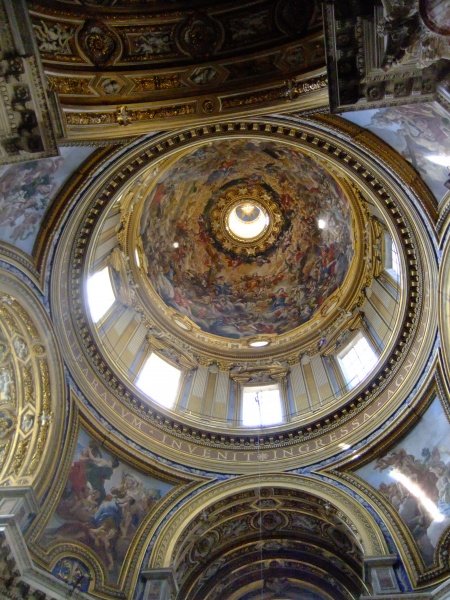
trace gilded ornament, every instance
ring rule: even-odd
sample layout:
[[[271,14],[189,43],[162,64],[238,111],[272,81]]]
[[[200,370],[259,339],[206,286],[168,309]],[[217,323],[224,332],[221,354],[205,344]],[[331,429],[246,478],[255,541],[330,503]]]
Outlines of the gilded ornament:
[[[0,317],[7,329],[10,333],[21,332],[15,320],[7,309],[4,305],[0,304]],[[6,302],[5,298],[2,298],[2,301],[8,304],[10,302]]]
[[[107,27],[102,21],[88,21],[79,34],[79,43],[80,45],[94,64],[102,65],[110,61],[119,50],[119,45],[117,37],[112,30]]]
[[[213,112],[215,107],[215,103],[214,100],[209,98],[209,99],[204,100],[202,104],[203,111],[206,113],[211,113]]]
[[[12,407],[5,405],[3,405],[0,410],[0,439],[5,438],[11,435],[14,431],[17,420]]]
[[[294,80],[290,80],[286,82],[283,88],[275,88],[265,92],[245,94],[228,98],[222,100],[222,107],[226,109],[247,105],[271,101],[286,97],[292,100],[297,98],[302,95],[314,92],[327,87],[328,83],[326,76],[322,76],[317,78],[311,79],[305,82],[298,82]]]
[[[117,112],[116,119],[119,124],[125,126],[129,124],[132,119],[130,114],[127,110],[127,106],[121,106],[117,108]]]
[[[289,371],[288,367],[274,364],[266,367],[258,366],[248,366],[244,364],[234,368],[230,372],[230,377],[232,380],[244,385],[266,384],[285,379]]]
[[[194,104],[185,104],[183,105],[163,107],[158,109],[150,110],[137,110],[132,113],[136,115],[136,120],[151,120],[157,118],[170,118],[179,116],[183,116],[191,114],[195,114],[196,110]]]
[[[49,89],[62,95],[93,95],[94,93],[89,85],[91,78],[60,77],[49,75],[47,77],[49,84]]]
[[[29,403],[34,404],[35,402],[35,392],[34,383],[32,375],[32,371],[30,366],[23,366],[22,369],[23,384],[25,403]]]
[[[50,411],[51,405],[51,397],[49,375],[48,366],[46,361],[41,359],[39,362],[39,367],[41,375],[42,389],[42,405],[43,413],[45,414]]]
[[[173,89],[181,87],[180,77],[178,74],[164,76],[164,75],[145,77],[135,77],[131,79],[135,84],[134,92],[140,92],[155,91],[169,89]]]
[[[286,97],[286,92],[284,88],[278,88],[270,91],[258,93],[252,93],[233,97],[224,99],[221,102],[223,110],[252,104],[256,104],[280,99]]]
[[[92,125],[107,124],[116,122],[117,120],[116,114],[112,112],[110,113],[97,113],[85,112],[87,113],[79,112],[67,112],[66,115],[66,120],[68,125]]]
[[[21,468],[26,456],[28,448],[29,443],[29,439],[21,439],[17,447],[12,464],[10,469],[9,474],[17,475]]]
[[[218,197],[213,199],[211,205],[207,210],[212,236],[224,250],[246,258],[253,257],[264,252],[274,245],[278,238],[285,223],[274,191],[267,186],[258,183],[252,184],[238,183],[228,187]]]
[[[44,411],[40,416],[39,419],[40,426],[35,450],[26,475],[32,475],[36,469],[38,465],[43,452],[48,435],[48,431],[53,418],[53,414]]]
[[[3,362],[8,355],[9,353],[9,347],[6,341],[1,341],[0,339],[0,362]]]
[[[179,35],[177,40],[182,49],[193,57],[204,58],[210,56],[216,52],[222,43],[222,39],[221,30],[218,23],[205,14],[196,14],[188,18],[179,31]]]
[[[20,317],[25,326],[27,331],[32,339],[36,339],[39,337],[36,329],[30,317],[21,305],[14,299],[11,304],[11,305],[15,311]]]
[[[45,347],[41,344],[34,344],[32,350],[33,348],[33,351],[36,356],[42,356],[45,352]]]
[[[218,360],[217,363],[217,365],[220,371],[227,372],[229,372],[233,367],[234,366],[232,362],[220,360]]]
[[[6,443],[0,444],[0,474],[2,469],[8,455],[11,443],[11,440],[8,440]]]

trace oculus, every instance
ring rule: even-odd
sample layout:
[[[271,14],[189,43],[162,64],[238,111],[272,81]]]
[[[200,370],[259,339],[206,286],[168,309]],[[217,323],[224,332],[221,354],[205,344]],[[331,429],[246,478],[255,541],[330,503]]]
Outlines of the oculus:
[[[274,200],[275,193],[266,185],[257,184],[244,180],[240,180],[236,182],[231,182],[206,209],[206,218],[209,223],[212,236],[224,252],[231,253],[249,259],[268,250],[276,242],[285,223],[279,205]]]

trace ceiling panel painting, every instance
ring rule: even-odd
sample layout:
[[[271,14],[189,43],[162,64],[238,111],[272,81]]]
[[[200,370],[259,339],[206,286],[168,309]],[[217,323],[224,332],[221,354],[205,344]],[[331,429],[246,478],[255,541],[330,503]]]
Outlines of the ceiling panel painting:
[[[436,398],[413,430],[387,454],[378,458],[354,472],[374,487],[394,506],[412,534],[428,567],[433,564],[435,550],[441,536],[450,525],[450,425],[439,399]]]
[[[161,498],[173,488],[171,484],[142,474],[109,453],[81,429],[78,439],[74,459],[70,468],[67,480],[58,503],[40,540],[40,544],[48,550],[62,543],[70,543],[79,546],[100,561],[107,575],[107,582],[112,585],[116,582],[130,545],[139,527]]]
[[[224,337],[235,338],[258,334],[280,334],[299,326],[310,319],[326,299],[339,289],[346,276],[353,257],[352,218],[350,205],[341,186],[318,162],[291,147],[268,141],[232,140],[202,146],[181,158],[160,177],[148,197],[142,213],[140,231],[150,281],[166,304],[188,317],[204,331]],[[261,222],[261,232],[252,234],[249,229]]]
[[[444,109],[437,104],[428,103],[392,107],[346,113],[342,114],[344,118],[356,124],[366,128],[381,138],[397,151],[416,168],[435,196],[437,201],[441,201],[443,197],[448,191],[444,184],[449,177],[450,165],[450,119]]]
[[[9,243],[30,254],[44,215],[53,200],[64,184],[80,165],[96,148],[91,146],[60,148],[61,156],[54,158],[48,158],[0,168],[0,240]]]

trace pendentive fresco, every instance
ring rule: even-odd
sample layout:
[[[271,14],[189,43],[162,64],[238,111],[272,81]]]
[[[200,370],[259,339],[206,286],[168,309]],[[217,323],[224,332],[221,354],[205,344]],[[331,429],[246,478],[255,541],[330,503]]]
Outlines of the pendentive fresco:
[[[75,454],[62,495],[41,539],[41,544],[47,548],[59,543],[69,542],[90,549],[99,558],[108,574],[109,583],[115,583],[134,535],[157,503],[173,486],[165,482],[143,475],[106,451],[82,429],[78,438]]]
[[[30,254],[44,215],[51,203],[67,180],[87,157],[93,152],[95,148],[88,146],[84,147],[64,147],[59,150],[62,156],[27,162],[0,168],[0,240],[7,242]]]
[[[450,168],[450,160],[448,156],[448,149],[450,141],[450,119],[445,110],[437,104],[428,103],[384,108],[346,113],[341,116],[369,130],[381,138],[396,150],[415,167],[439,202],[448,191],[444,184],[447,179]]]
[[[405,522],[416,542],[427,566],[432,566],[434,553],[440,538],[450,525],[450,425],[438,398],[436,398],[415,428],[387,454],[376,459],[355,472],[380,491],[383,496],[391,503]]]

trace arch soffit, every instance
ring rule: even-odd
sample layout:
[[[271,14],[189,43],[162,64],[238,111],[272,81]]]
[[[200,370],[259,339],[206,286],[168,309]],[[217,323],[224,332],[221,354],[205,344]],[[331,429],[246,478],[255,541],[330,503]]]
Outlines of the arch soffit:
[[[342,521],[351,524],[357,535],[365,556],[376,556],[389,554],[386,542],[380,529],[372,517],[361,505],[358,501],[348,496],[346,492],[334,486],[320,480],[310,477],[288,474],[265,474],[239,477],[222,483],[215,484],[200,492],[181,506],[174,516],[169,518],[164,525],[155,544],[149,563],[149,568],[164,568],[170,566],[175,548],[183,532],[202,512],[205,508],[237,493],[255,489],[259,486],[281,487],[307,493],[328,502],[340,512]]]
[[[0,269],[0,285],[2,292],[0,300],[0,343],[4,352],[0,352],[1,393],[1,410],[5,427],[1,429],[0,444],[0,485],[32,486],[38,497],[44,494],[58,460],[57,448],[61,448],[64,439],[65,389],[62,363],[59,349],[52,326],[39,298],[33,293],[32,288],[25,280],[5,269]]]

